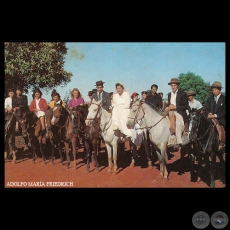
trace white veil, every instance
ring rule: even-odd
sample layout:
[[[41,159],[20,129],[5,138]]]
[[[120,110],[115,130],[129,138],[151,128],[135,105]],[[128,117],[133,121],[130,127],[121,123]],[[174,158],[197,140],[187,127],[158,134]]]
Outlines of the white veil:
[[[117,84],[119,84],[123,86],[123,90],[125,93],[126,89],[123,83],[121,82],[117,82],[115,85],[114,93],[112,94],[117,94],[116,85]]]

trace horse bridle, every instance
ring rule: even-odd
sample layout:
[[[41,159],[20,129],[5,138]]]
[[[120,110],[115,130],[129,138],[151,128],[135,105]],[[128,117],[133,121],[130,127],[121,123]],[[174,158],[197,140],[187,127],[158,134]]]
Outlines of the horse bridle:
[[[134,102],[132,105],[130,109],[132,109],[132,108],[134,105],[138,107],[137,111],[134,118],[132,117],[127,117],[130,119],[134,119],[133,124],[134,122],[134,126],[136,123],[140,125],[142,124],[139,124],[137,118],[140,112],[140,108],[142,109],[143,115],[143,117],[139,120],[142,120],[144,118],[145,114],[145,113],[144,109],[142,105],[144,102],[142,102],[138,105],[137,106]],[[136,129],[147,129],[149,130],[158,124],[162,119],[166,117],[167,113],[165,113],[160,120],[155,123],[154,125],[146,127],[138,128]]]
[[[94,117],[95,118],[86,118],[86,120],[88,120],[92,121],[92,124],[94,127],[96,131],[100,132],[100,130],[98,131],[94,125],[94,124],[98,123],[101,117],[102,113],[101,107],[102,108],[100,104],[99,105],[95,103],[91,103],[91,105],[94,104],[98,106],[98,109]],[[106,125],[110,122],[111,118],[110,119],[110,120],[104,124],[100,126],[104,126],[104,128],[102,130],[103,133],[106,129],[105,130]],[[96,122],[93,122],[94,121],[96,120]],[[107,130],[109,128],[108,126]],[[100,114],[98,113],[100,112]],[[99,117],[98,115],[99,114]]]

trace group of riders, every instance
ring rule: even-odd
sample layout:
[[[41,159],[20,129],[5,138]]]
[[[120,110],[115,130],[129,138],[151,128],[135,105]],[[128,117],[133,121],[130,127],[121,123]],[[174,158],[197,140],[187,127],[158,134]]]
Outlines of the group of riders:
[[[153,105],[168,116],[170,135],[168,142],[168,147],[175,146],[180,147],[183,143],[182,136],[188,134],[189,130],[189,123],[188,114],[191,109],[202,109],[201,111],[205,116],[208,119],[214,123],[219,133],[220,146],[225,145],[225,95],[221,93],[222,86],[220,82],[215,81],[211,86],[212,95],[207,100],[203,108],[202,104],[193,97],[197,94],[191,90],[187,92],[178,89],[180,83],[177,78],[172,78],[168,85],[171,85],[171,91],[168,95],[167,101],[163,101],[163,93],[157,93],[158,85],[154,84],[151,85],[151,92],[143,91],[141,100]],[[15,132],[19,132],[19,122],[21,118],[21,114],[29,109],[29,111],[34,112],[34,117],[40,119],[42,128],[45,134],[46,128],[45,112],[49,108],[54,108],[56,104],[60,104],[64,107],[68,106],[69,111],[77,107],[84,105],[84,100],[78,88],[74,88],[71,92],[71,98],[66,104],[61,98],[59,93],[55,90],[53,90],[51,95],[52,99],[49,103],[42,97],[42,93],[39,89],[35,89],[32,95],[33,99],[28,107],[28,97],[22,94],[23,90],[19,87],[17,87],[15,92],[12,88],[7,91],[9,96],[5,100],[5,120],[9,120],[13,114],[16,118]],[[94,90],[87,92],[90,100],[87,104],[89,106],[94,101],[101,101],[100,106],[112,114],[113,126],[114,131],[118,130],[129,138],[133,139],[133,132],[126,125],[130,107],[133,102],[138,99],[139,94],[135,92],[131,95],[128,91],[126,91],[123,83],[119,82],[115,84],[115,92],[108,93],[104,89],[104,81],[97,81]],[[139,149],[142,140],[138,140],[136,144]],[[139,132],[137,128],[135,132]]]

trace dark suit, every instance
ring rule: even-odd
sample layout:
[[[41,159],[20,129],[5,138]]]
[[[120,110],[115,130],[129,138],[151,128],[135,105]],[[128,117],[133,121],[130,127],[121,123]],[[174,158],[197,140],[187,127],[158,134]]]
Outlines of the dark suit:
[[[184,122],[185,123],[183,124],[188,123],[188,117],[186,111],[187,110],[189,105],[187,95],[185,92],[178,90],[176,98],[176,110],[183,118]],[[168,94],[168,103],[170,106],[171,102],[171,94],[172,92]]]
[[[214,99],[214,95],[211,96],[207,99],[205,107],[205,112],[206,118],[210,112],[211,113],[218,115],[216,119],[225,127],[225,112],[226,114],[225,107],[225,96],[221,94],[218,100],[217,104],[216,104]]]
[[[12,102],[12,108],[19,107],[21,111],[22,110],[24,111],[27,110],[28,110],[28,100],[26,95],[21,95],[21,97],[19,98],[15,95],[14,97],[13,95]]]
[[[102,106],[105,110],[109,110],[109,109],[111,105],[111,103],[110,94],[104,91],[101,92],[103,92],[102,95]],[[92,99],[95,99],[96,101],[100,100],[98,98],[98,92],[96,92],[92,94]]]
[[[162,97],[158,94],[156,93],[154,96],[151,92],[150,94],[148,94],[145,100],[145,101],[149,102],[154,105],[158,108],[162,109],[163,104]]]

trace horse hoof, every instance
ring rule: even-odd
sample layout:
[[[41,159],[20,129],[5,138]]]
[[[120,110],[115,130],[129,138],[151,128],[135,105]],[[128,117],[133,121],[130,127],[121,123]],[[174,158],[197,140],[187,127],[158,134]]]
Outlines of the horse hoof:
[[[129,168],[134,168],[135,166],[135,164],[131,164],[130,163]]]

